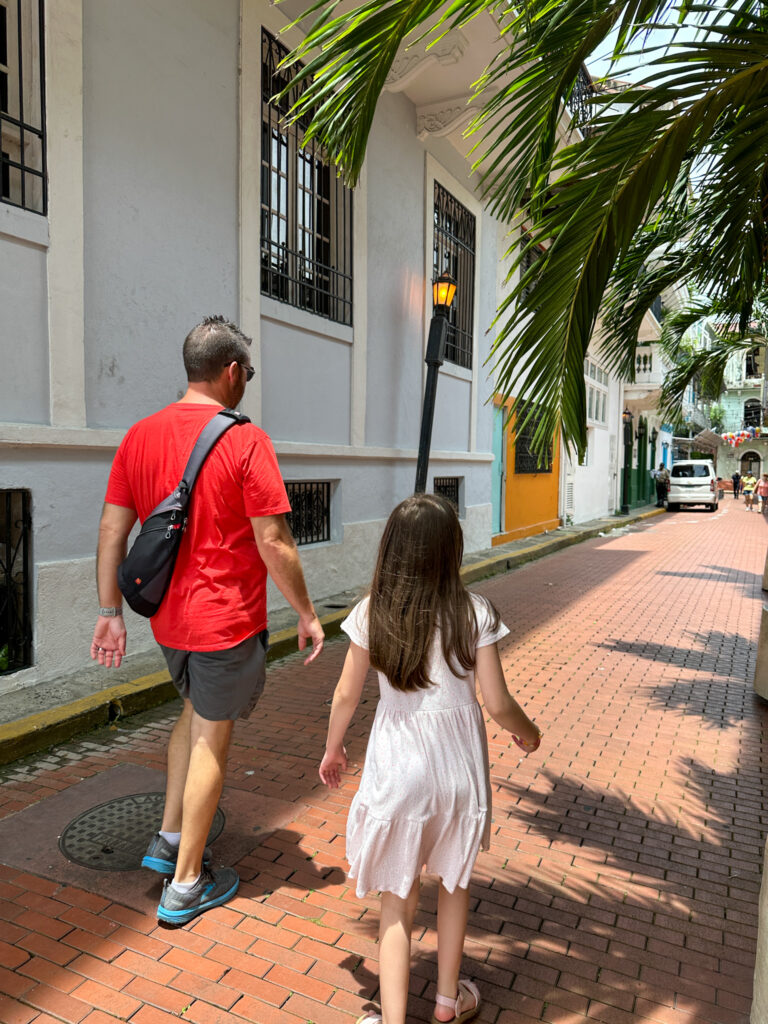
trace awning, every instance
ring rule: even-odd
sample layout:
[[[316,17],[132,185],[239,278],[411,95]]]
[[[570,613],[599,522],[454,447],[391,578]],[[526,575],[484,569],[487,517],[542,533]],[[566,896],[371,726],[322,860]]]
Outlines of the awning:
[[[717,451],[718,448],[725,443],[720,435],[707,428],[697,434],[692,440],[692,446],[702,450]]]

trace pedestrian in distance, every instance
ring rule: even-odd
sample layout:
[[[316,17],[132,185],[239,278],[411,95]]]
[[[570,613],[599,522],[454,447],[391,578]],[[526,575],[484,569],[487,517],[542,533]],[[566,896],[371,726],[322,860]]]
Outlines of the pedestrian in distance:
[[[655,481],[657,500],[656,507],[664,507],[667,497],[670,481],[670,475],[663,462],[661,462],[655,475]]]
[[[740,491],[740,485],[741,477],[738,470],[732,474],[733,494],[734,498],[738,499]]]
[[[758,511],[763,512],[768,511],[768,473],[763,473],[757,484],[756,493],[758,500]]]
[[[479,684],[486,711],[526,754],[537,749],[542,735],[508,691],[496,645],[508,632],[490,601],[466,591],[460,573],[464,537],[453,504],[438,495],[418,494],[396,506],[384,529],[369,595],[358,603],[341,625],[351,642],[332,701],[326,748],[318,771],[324,784],[337,789],[348,761],[343,739],[358,704],[370,665],[377,669],[380,694],[360,784],[349,811],[346,852],[358,896],[381,891],[380,964],[381,1013],[369,1012],[357,1022],[404,1024],[409,984],[411,929],[418,901],[420,871],[438,876],[438,979],[433,1024],[468,1021],[479,1013],[480,997],[474,982],[459,977],[467,921],[470,877],[479,849],[488,849],[491,823],[491,794],[485,724],[474,686]]]
[[[284,515],[291,509],[270,438],[247,420],[227,431],[215,445],[196,479],[189,518],[169,587],[150,624],[184,705],[168,744],[166,793],[161,829],[152,839],[141,865],[167,876],[157,913],[161,921],[179,925],[233,897],[240,882],[233,868],[211,869],[211,853],[205,844],[223,786],[233,722],[250,715],[264,688],[267,642],[266,582],[268,573],[298,614],[298,647],[313,646],[305,664],[314,660],[323,648],[324,634],[308,594],[298,553]],[[117,574],[135,520],[143,520],[178,484],[199,434],[222,408],[236,408],[254,371],[248,359],[249,340],[234,323],[210,316],[188,333],[182,351],[189,386],[181,399],[132,426],[119,446],[112,466],[100,523],[97,563],[99,611],[90,653],[101,665],[118,667],[126,651],[126,633]]]
[[[741,477],[741,489],[744,496],[745,505],[748,511],[752,511],[753,505],[754,495],[757,485],[757,481],[751,470],[748,470],[747,474]]]

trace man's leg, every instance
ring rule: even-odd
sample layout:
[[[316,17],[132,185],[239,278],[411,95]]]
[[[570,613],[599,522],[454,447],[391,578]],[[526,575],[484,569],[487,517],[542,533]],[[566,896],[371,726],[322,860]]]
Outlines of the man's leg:
[[[189,762],[183,794],[181,829],[181,839],[174,881],[180,883],[192,883],[199,875],[206,841],[222,790],[226,769],[227,756],[234,722],[230,720],[212,722],[202,718],[192,709],[189,736]]]
[[[171,734],[167,756],[167,777],[164,810],[161,831],[176,833],[181,832],[183,797],[188,769],[190,753],[190,729],[193,711],[190,700],[184,700],[182,712]]]

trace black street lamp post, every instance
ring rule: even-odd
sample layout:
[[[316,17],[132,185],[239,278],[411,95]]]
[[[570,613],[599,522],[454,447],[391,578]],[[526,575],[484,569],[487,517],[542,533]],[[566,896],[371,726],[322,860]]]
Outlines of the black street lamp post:
[[[427,373],[423,404],[415,486],[415,493],[425,493],[426,487],[438,375],[438,371],[444,360],[449,310],[456,292],[456,283],[450,274],[444,273],[433,283],[433,314],[430,324],[425,361],[427,365]]]
[[[630,510],[629,504],[630,484],[630,477],[632,457],[633,433],[632,425],[633,423],[633,415],[630,410],[625,408],[622,415],[623,429],[624,453],[623,490],[621,513],[623,515],[628,515]]]

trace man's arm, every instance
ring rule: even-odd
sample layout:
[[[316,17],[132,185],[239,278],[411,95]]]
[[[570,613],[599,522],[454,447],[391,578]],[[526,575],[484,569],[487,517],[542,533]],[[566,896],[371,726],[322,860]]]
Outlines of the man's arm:
[[[309,639],[312,644],[312,652],[305,660],[304,664],[309,664],[322,652],[324,640],[324,632],[316,614],[308,593],[297,548],[284,515],[253,517],[251,521],[258,550],[272,579],[299,616],[298,631],[298,645],[300,650],[304,650]]]
[[[105,502],[100,522],[97,555],[97,588],[100,607],[122,608],[122,597],[117,580],[117,570],[126,553],[128,536],[137,518],[137,513],[131,509]],[[122,614],[111,617],[98,615],[91,647],[91,657],[102,665],[119,667],[126,650],[126,630]]]

